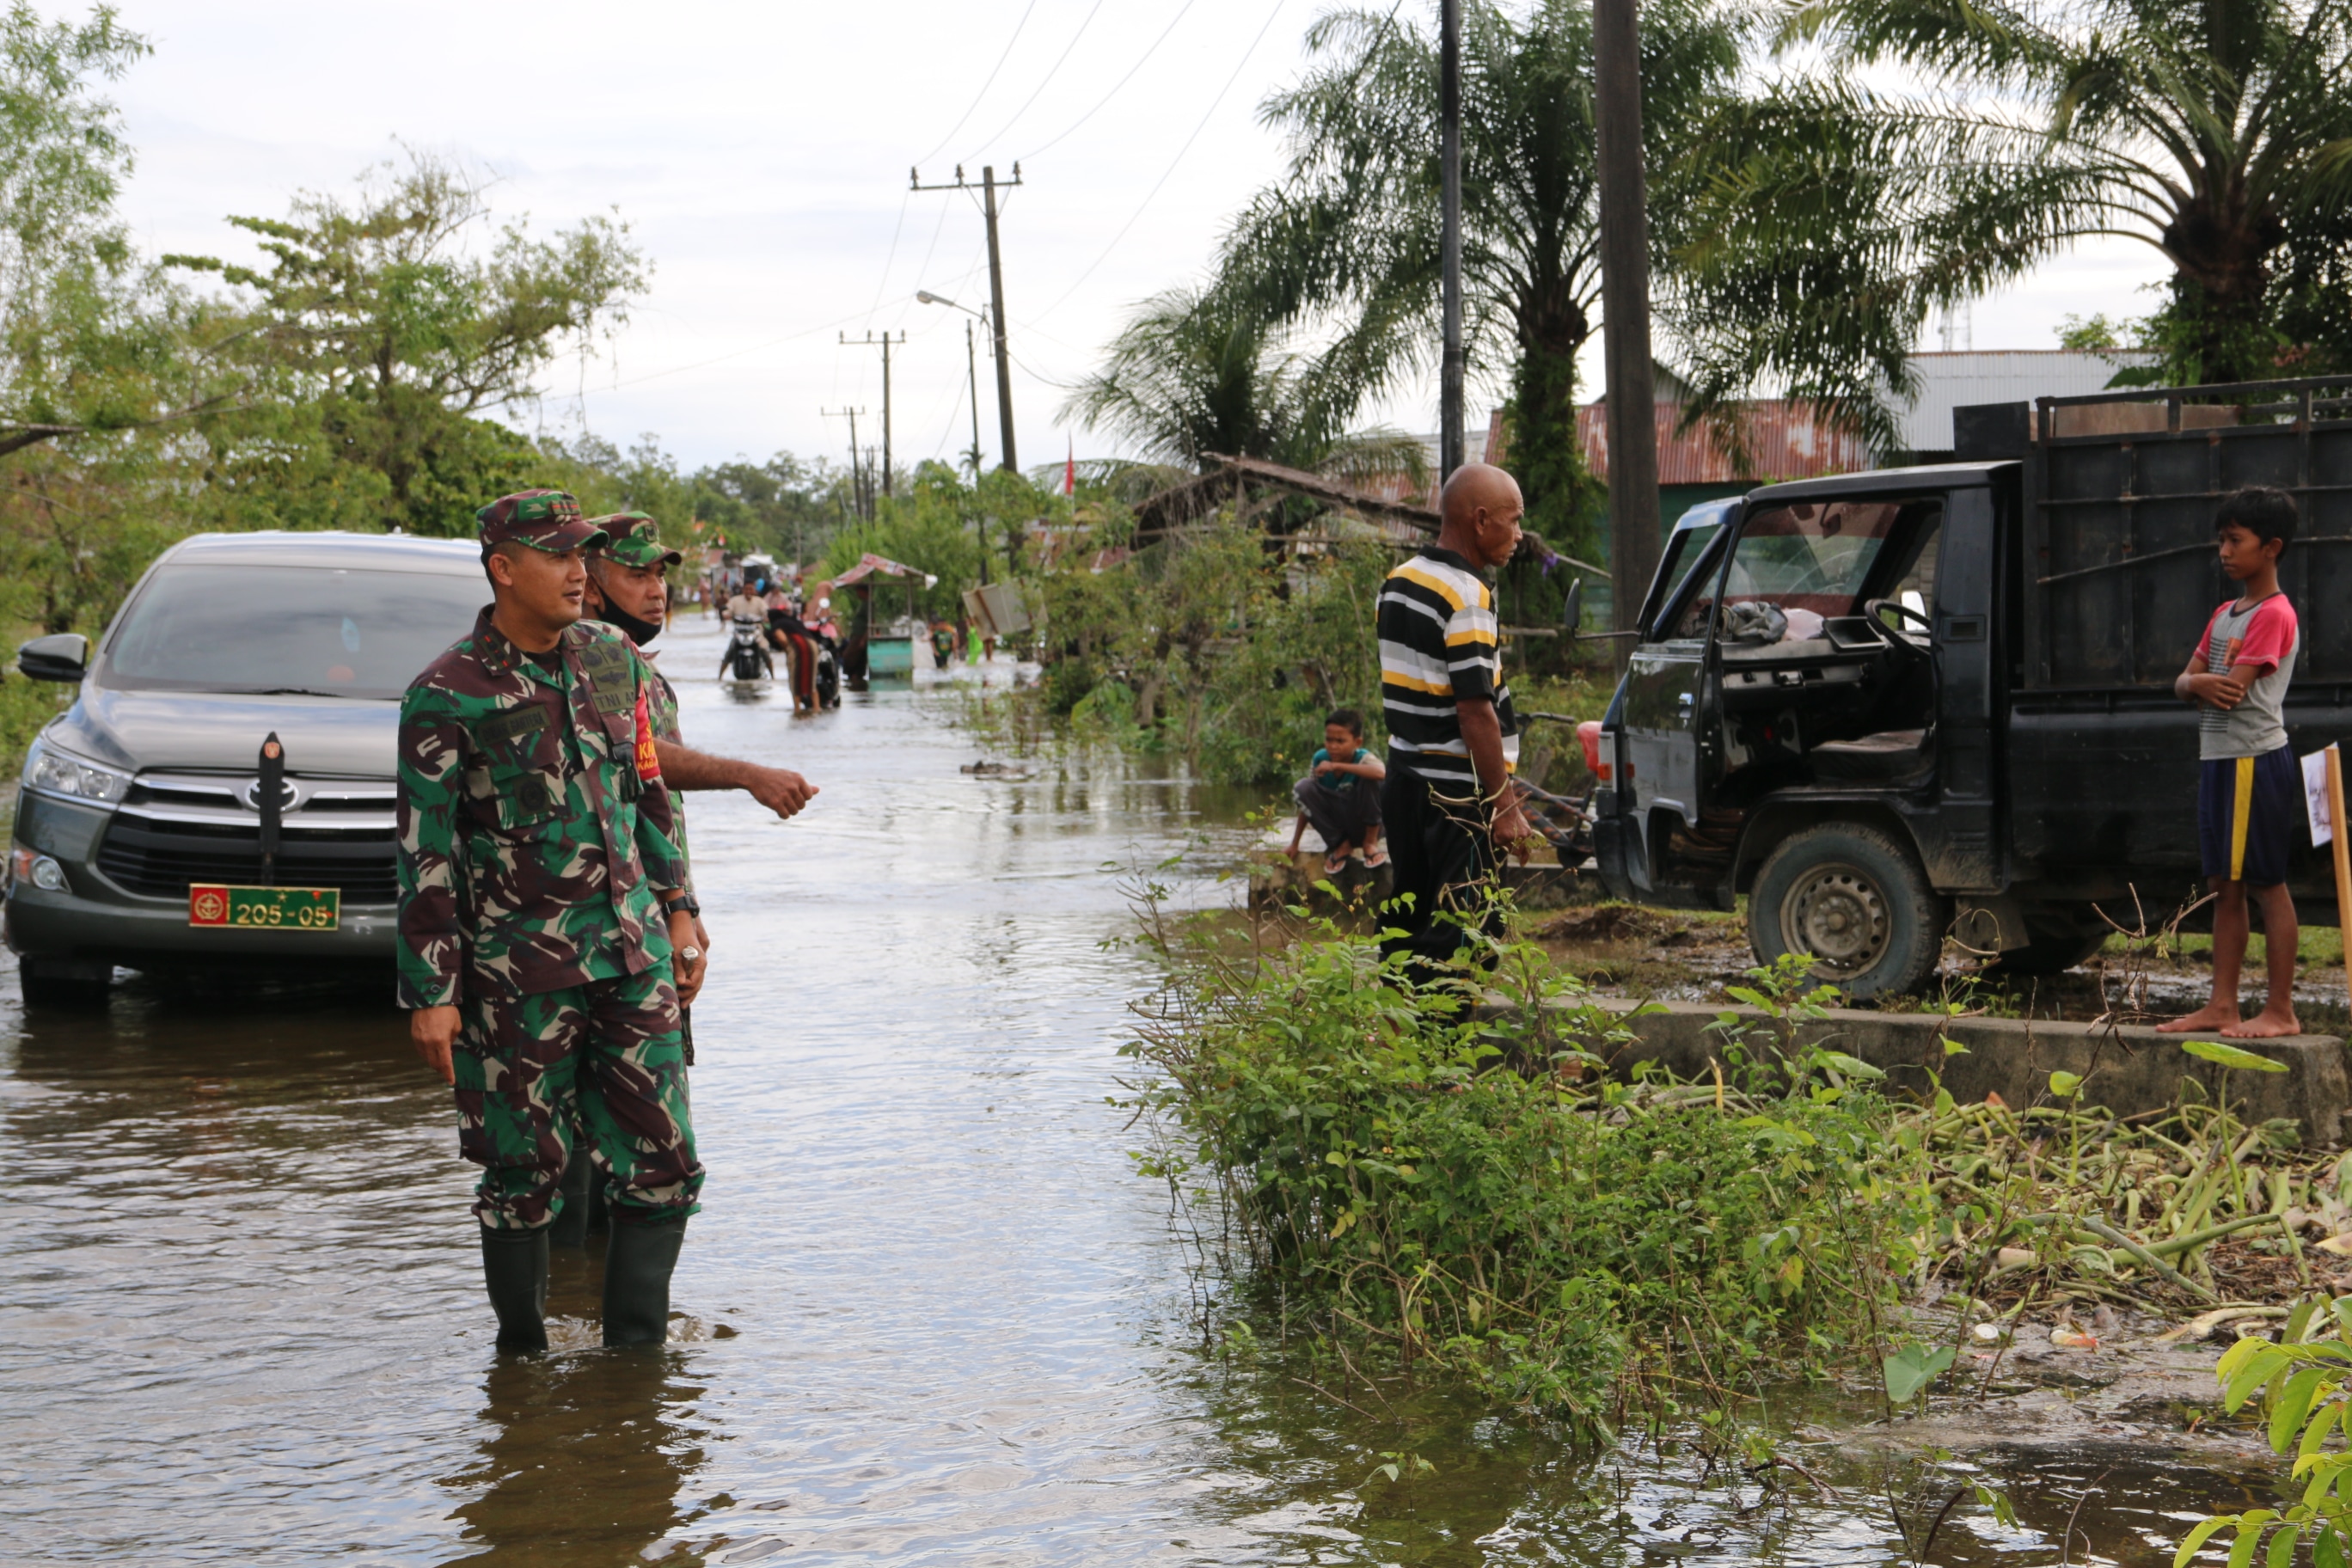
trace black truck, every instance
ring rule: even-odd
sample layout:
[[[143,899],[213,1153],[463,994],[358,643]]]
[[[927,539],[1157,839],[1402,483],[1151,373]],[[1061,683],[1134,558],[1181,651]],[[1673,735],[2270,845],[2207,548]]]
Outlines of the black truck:
[[[1601,741],[1593,845],[1600,878],[1614,895],[1647,903],[1729,910],[1743,893],[1757,958],[1811,952],[1818,973],[1856,997],[1916,988],[1934,971],[1948,935],[2017,973],[2055,973],[2095,952],[2109,929],[2097,911],[2158,921],[2202,894],[2195,825],[2199,719],[2170,689],[2215,605],[2236,593],[2216,563],[2211,521],[2220,497],[2246,484],[2278,485],[2296,499],[2301,526],[2281,568],[2303,635],[2284,715],[2298,756],[2352,734],[2352,377],[2129,391],[1956,410],[1956,462],[1774,485],[1685,512],[1669,533]],[[2290,883],[2310,922],[2336,923],[2331,863],[2304,848]]]

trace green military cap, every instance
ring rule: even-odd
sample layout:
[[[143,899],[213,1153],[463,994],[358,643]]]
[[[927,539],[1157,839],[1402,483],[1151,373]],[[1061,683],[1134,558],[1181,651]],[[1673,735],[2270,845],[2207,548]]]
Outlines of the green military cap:
[[[485,550],[507,542],[519,542],[551,553],[603,543],[606,535],[594,523],[583,519],[576,500],[565,491],[536,489],[504,496],[477,512],[480,543]]]
[[[656,521],[642,512],[629,511],[589,520],[606,535],[601,552],[606,558],[629,567],[648,568],[662,564],[678,564],[683,559],[681,551],[665,548],[659,541]]]

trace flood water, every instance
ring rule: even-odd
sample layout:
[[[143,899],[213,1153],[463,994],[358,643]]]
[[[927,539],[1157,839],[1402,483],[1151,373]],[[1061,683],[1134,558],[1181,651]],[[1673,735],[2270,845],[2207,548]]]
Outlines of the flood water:
[[[25,1012],[8,968],[0,997],[0,1110],[13,1201],[0,1243],[0,1563],[1878,1563],[1900,1560],[1884,1489],[1937,1501],[1961,1474],[1816,1455],[1843,1500],[1759,1508],[1759,1491],[1643,1446],[1580,1458],[1538,1424],[1397,1384],[1377,1415],[1348,1409],[1278,1371],[1233,1372],[1201,1345],[1192,1262],[1160,1188],[1133,1174],[1118,1082],[1123,1009],[1153,978],[1139,957],[1106,943],[1129,929],[1123,876],[1192,847],[1206,865],[1245,837],[1230,802],[1112,758],[1050,765],[1024,781],[960,775],[981,751],[936,690],[876,692],[819,720],[794,721],[782,694],[747,703],[699,678],[719,662],[713,633],[689,622],[667,650],[693,743],[805,771],[824,795],[787,826],[737,796],[695,797],[691,843],[714,946],[712,978],[696,1014],[695,1118],[709,1182],[675,1281],[680,1338],[660,1353],[596,1348],[594,1265],[559,1254],[551,1304],[558,1351],[540,1362],[496,1359],[447,1095],[414,1060],[388,990],[236,992],[128,980],[103,1013]],[[2248,1491],[2151,1456],[2021,1463],[2004,1474],[2026,1529],[1958,1510],[1928,1555],[1936,1563],[2053,1563],[2074,1498],[2105,1473],[2080,1520],[2100,1562],[2162,1563],[2200,1505],[2243,1506]],[[1436,1471],[1402,1487],[1371,1475],[1390,1451],[1418,1452]]]

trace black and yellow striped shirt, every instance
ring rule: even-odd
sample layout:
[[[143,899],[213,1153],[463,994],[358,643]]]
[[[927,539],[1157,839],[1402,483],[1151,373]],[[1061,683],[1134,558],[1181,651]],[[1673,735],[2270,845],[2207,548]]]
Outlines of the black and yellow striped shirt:
[[[1387,578],[1378,602],[1377,623],[1391,766],[1405,766],[1440,787],[1470,794],[1478,786],[1462,734],[1457,706],[1460,700],[1491,700],[1500,721],[1507,765],[1517,767],[1517,728],[1509,693],[1502,677],[1492,591],[1463,556],[1431,545],[1396,567]]]

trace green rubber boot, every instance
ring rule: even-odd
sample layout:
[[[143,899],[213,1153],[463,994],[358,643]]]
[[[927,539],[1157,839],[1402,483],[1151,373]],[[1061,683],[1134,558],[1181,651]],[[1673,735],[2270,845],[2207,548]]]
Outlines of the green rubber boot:
[[[604,1286],[603,1312],[603,1342],[607,1346],[663,1344],[667,1337],[670,1282],[687,1225],[684,1218],[649,1223],[629,1223],[615,1215],[612,1225]]]
[[[482,1256],[488,1292],[499,1323],[496,1347],[509,1352],[543,1352],[547,1347],[544,1315],[549,1273],[549,1239],[544,1227],[523,1231],[501,1230],[482,1227]]]

